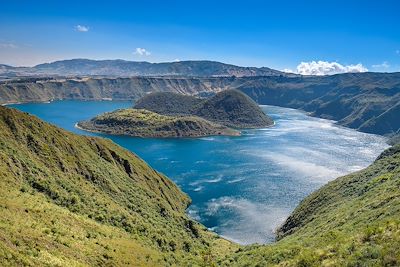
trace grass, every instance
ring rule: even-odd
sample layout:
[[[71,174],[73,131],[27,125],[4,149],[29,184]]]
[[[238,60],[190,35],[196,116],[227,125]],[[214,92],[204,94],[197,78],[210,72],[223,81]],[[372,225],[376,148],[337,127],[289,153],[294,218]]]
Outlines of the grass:
[[[98,115],[94,118],[88,121],[79,122],[78,126],[84,129],[93,131],[102,132],[110,134],[125,135],[145,137],[194,137],[214,135],[239,135],[239,132],[195,116],[182,116],[162,115],[143,109],[122,109]]]
[[[176,185],[167,178],[154,170],[132,153],[105,139],[80,136],[64,131],[18,111],[0,107],[0,178],[1,188],[0,237],[0,261],[5,265],[33,265],[77,265],[121,265],[125,262],[134,265],[199,265],[205,261],[203,255],[213,255],[211,246],[224,241],[187,217],[185,210],[190,200]]]

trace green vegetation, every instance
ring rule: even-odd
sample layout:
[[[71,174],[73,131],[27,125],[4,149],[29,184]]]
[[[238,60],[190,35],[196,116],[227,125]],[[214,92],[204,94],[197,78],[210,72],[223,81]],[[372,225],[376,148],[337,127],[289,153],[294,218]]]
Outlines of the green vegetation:
[[[225,90],[218,93],[214,96],[207,99],[202,100],[192,96],[184,96],[169,92],[149,94],[141,99],[135,104],[135,108],[148,110],[165,115],[191,115],[198,116],[207,120],[233,128],[260,128],[269,126],[273,124],[272,119],[265,114],[253,100],[238,90]]]
[[[273,120],[263,112],[259,106],[249,97],[243,93],[237,90],[225,90],[221,92],[203,102],[202,104],[195,107],[195,113],[196,115],[221,124],[234,128],[261,128],[273,125]]]
[[[154,92],[145,96],[141,98],[136,102],[134,107],[138,109],[144,109],[149,110],[155,112],[159,114],[170,115],[182,115],[193,114],[193,107],[201,104],[205,100],[190,95],[186,95],[172,92]]]
[[[270,245],[239,246],[218,237],[187,217],[185,209],[191,200],[168,179],[152,169],[132,153],[105,139],[79,136],[50,125],[34,117],[12,109],[0,107],[0,262],[6,266],[118,266],[122,265],[141,266],[359,266],[400,266],[400,144],[388,149],[368,168],[332,181],[304,199],[278,231],[279,241]]]
[[[262,266],[269,265],[292,266],[400,266],[400,146],[396,146],[387,150],[369,167],[363,170],[337,179],[329,183],[302,201],[278,232],[280,239],[276,244],[264,246],[251,246],[241,249],[223,261],[221,265],[232,266]]]
[[[190,200],[173,182],[154,170],[132,153],[105,139],[79,136],[50,125],[34,117],[12,109],[0,107],[0,265],[57,266],[78,266],[85,265],[112,266],[119,265],[148,266],[177,265],[181,266],[200,265],[235,248],[232,244],[207,231],[204,227],[188,218],[184,212]]]
[[[231,135],[233,136],[241,134],[239,132],[218,124],[210,122],[201,118],[193,116],[170,116],[162,115],[142,109],[124,109],[102,114],[88,121],[79,122],[78,126],[87,130],[119,135],[125,135],[145,137],[194,137],[214,135]]]

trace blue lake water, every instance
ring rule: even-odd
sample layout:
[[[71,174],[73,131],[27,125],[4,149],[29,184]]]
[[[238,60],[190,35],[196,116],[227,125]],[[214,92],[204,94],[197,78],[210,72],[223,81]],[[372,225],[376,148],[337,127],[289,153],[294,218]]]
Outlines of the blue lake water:
[[[207,137],[195,139],[160,139],[113,136],[86,132],[73,127],[77,121],[88,119],[100,113],[131,106],[132,102],[122,101],[57,101],[48,104],[42,103],[19,104],[11,106],[35,115],[44,120],[79,134],[106,136],[122,146],[136,153],[156,169],[165,174],[178,184],[193,199],[193,204],[189,207],[188,214],[222,236],[242,244],[259,243],[266,243],[274,241],[274,231],[304,197],[334,178],[363,168],[370,164],[387,146],[384,138],[337,126],[331,121],[311,117],[297,110],[271,106],[262,106],[263,110],[275,120],[275,127],[257,130],[246,130],[241,137]]]

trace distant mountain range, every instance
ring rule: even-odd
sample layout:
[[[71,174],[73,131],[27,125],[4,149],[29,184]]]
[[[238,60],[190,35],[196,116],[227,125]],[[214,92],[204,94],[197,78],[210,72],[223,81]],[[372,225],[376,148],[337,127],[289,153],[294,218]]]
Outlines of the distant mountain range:
[[[213,61],[208,61],[204,60],[198,61],[185,61],[158,63],[142,62],[119,60],[101,60],[79,59],[57,61],[50,63],[40,64],[33,67],[16,67],[5,65],[0,65],[0,76],[7,77],[39,75],[76,76],[83,76],[87,75],[123,77],[140,76],[182,76],[205,77],[232,76],[242,77],[247,76],[292,76],[296,74],[289,74],[276,70],[265,67],[258,68],[256,67],[244,67]]]

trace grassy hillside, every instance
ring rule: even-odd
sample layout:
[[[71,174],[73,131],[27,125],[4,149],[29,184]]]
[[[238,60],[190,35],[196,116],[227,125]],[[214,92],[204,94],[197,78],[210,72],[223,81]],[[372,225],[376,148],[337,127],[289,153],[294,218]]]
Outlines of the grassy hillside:
[[[302,201],[278,232],[281,240],[274,245],[266,246],[251,246],[241,249],[223,261],[223,265],[230,266],[262,266],[269,265],[292,266],[400,266],[400,144],[387,150],[370,166],[363,170],[337,179],[329,183]]]
[[[88,121],[79,122],[78,126],[87,130],[119,135],[126,135],[144,137],[194,137],[216,135],[229,135],[236,136],[241,134],[239,132],[218,124],[210,122],[201,118],[194,116],[170,116],[162,115],[143,109],[122,109],[96,116],[96,117]]]
[[[34,117],[12,109],[0,107],[0,263],[5,266],[170,266],[392,266],[400,266],[400,144],[388,149],[368,168],[332,181],[304,199],[278,231],[279,242],[269,245],[256,245],[240,247],[217,237],[186,216],[185,209],[190,200],[167,178],[154,170],[130,152],[105,139],[79,136],[50,125]]]
[[[80,136],[67,132],[26,114],[9,108],[0,107],[0,259],[1,265],[56,266],[76,266],[89,265],[110,266],[121,265],[142,266],[173,265],[188,266],[192,264],[203,264],[216,257],[221,251],[225,253],[235,246],[206,231],[204,227],[186,217],[185,210],[190,200],[177,186],[164,176],[154,170],[132,153],[105,139]]]
[[[201,99],[191,96],[184,96],[177,94],[168,92],[158,93],[153,93],[146,96],[141,99],[135,104],[135,108],[147,109],[160,114],[169,115],[193,115],[233,128],[260,128],[269,126],[273,124],[272,119],[267,116],[253,100],[238,90],[225,90],[207,99]]]

